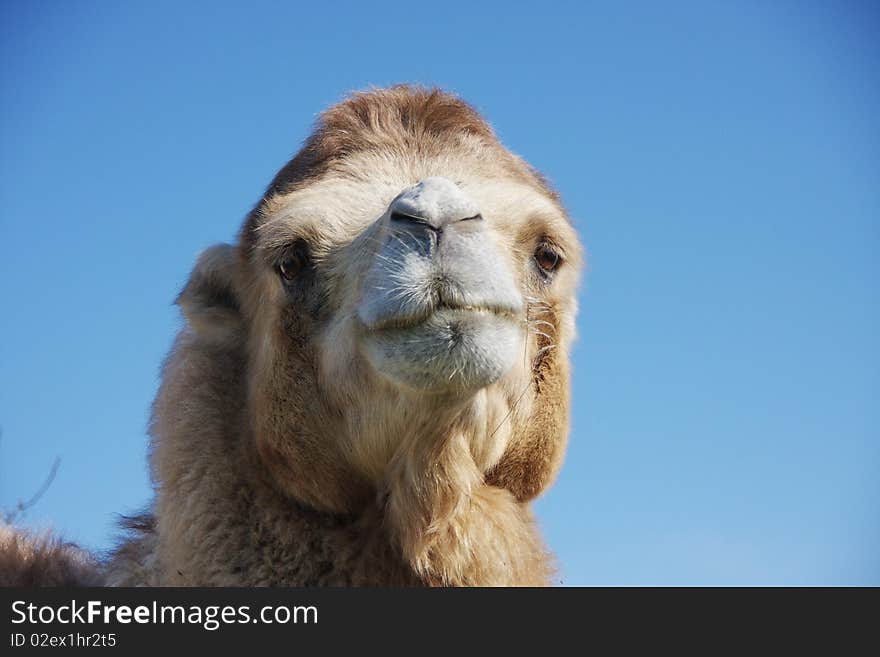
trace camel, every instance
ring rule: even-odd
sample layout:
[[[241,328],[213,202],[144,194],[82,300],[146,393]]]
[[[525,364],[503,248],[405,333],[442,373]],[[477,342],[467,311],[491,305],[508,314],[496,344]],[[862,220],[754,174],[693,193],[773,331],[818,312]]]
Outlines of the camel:
[[[574,337],[577,284],[583,256],[578,237],[556,192],[538,172],[502,145],[489,125],[469,104],[442,90],[401,86],[355,93],[323,113],[301,150],[280,170],[244,222],[235,244],[214,245],[201,255],[177,301],[186,320],[166,360],[150,423],[150,463],[155,496],[145,513],[126,519],[124,536],[108,557],[95,559],[72,546],[6,529],[0,536],[0,583],[100,583],[112,586],[539,586],[551,584],[555,562],[539,533],[529,503],[553,482],[563,459],[569,428],[569,350]]]

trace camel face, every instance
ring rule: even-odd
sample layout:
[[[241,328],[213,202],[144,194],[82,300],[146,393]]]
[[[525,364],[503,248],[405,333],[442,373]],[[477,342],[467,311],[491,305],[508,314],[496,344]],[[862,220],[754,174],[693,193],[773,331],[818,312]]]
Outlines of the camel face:
[[[533,169],[502,146],[480,116],[465,104],[443,93],[395,89],[356,95],[325,113],[305,147],[277,176],[242,229],[235,286],[239,312],[245,319],[248,427],[265,467],[289,494],[317,508],[351,512],[386,487],[395,463],[418,450],[445,443],[452,434],[465,445],[476,470],[521,499],[531,498],[551,481],[561,460],[567,432],[568,394],[568,349],[573,335],[580,248],[577,236],[554,192]],[[429,476],[432,465],[409,468]]]
[[[482,216],[476,202],[446,177],[429,177],[401,192],[392,202],[380,221],[379,244],[364,282],[356,314],[362,329],[360,336],[367,359],[375,370],[394,382],[420,391],[477,390],[494,382],[510,369],[518,354],[522,354],[525,333],[522,318],[524,301],[487,219]]]

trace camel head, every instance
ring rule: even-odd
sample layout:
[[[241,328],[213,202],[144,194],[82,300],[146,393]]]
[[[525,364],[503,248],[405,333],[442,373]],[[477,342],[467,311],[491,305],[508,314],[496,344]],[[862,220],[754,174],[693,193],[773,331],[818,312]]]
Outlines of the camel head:
[[[568,408],[568,351],[574,333],[575,289],[582,255],[577,236],[557,196],[540,175],[501,145],[486,122],[469,105],[443,92],[404,87],[357,93],[321,115],[315,130],[298,154],[279,172],[243,226],[237,246],[217,246],[203,254],[179,300],[194,336],[215,348],[240,351],[245,402],[242,427],[261,467],[281,490],[301,502],[329,512],[352,512],[399,480],[429,481],[443,449],[459,450],[445,467],[471,469],[488,484],[509,490],[519,500],[529,500],[546,487],[558,469],[566,441]]]

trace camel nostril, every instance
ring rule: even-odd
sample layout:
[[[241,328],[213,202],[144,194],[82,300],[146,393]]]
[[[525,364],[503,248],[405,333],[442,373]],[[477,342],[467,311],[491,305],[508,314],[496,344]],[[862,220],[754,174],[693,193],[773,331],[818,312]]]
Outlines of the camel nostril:
[[[422,217],[402,213],[394,210],[390,215],[390,219],[392,223],[411,227],[416,227],[424,229],[428,229],[437,232],[441,232],[441,227],[435,225],[427,219]]]

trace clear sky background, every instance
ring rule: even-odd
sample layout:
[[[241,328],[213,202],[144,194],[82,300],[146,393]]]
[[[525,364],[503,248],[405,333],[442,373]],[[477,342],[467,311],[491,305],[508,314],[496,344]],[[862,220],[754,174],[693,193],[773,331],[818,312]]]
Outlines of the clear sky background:
[[[305,138],[317,112],[355,89],[406,81],[440,85],[461,94],[487,115],[506,145],[544,171],[561,192],[589,252],[574,359],[573,426],[567,462],[556,484],[536,505],[544,533],[559,557],[565,584],[880,584],[880,415],[878,402],[878,225],[880,218],[880,5],[875,2],[541,2],[309,3],[33,2],[0,3],[0,509],[36,491],[57,455],[62,463],[52,486],[24,520],[31,527],[51,526],[96,550],[112,545],[114,513],[134,511],[149,501],[145,427],[162,360],[181,321],[172,301],[201,248],[233,238],[244,216],[273,175]]]

